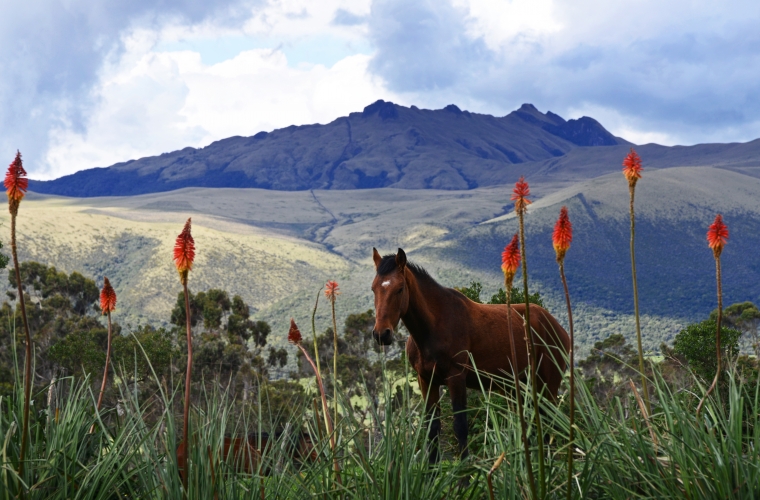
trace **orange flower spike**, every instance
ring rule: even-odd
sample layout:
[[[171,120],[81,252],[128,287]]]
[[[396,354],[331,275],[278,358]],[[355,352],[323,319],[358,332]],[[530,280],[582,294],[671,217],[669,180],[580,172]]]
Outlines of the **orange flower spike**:
[[[100,306],[103,314],[114,311],[117,299],[116,294],[107,277],[104,277],[104,284],[100,294]]]
[[[521,259],[519,246],[518,235],[514,234],[512,241],[507,245],[502,253],[502,264],[501,268],[504,273],[507,280],[511,281],[520,265],[520,259]]]
[[[709,246],[713,251],[715,259],[719,257],[729,237],[729,232],[727,227],[723,221],[721,214],[717,214],[713,223],[709,227],[707,234],[707,240]]]
[[[334,302],[337,296],[340,295],[339,286],[337,282],[330,280],[326,283],[325,296],[332,302]]]
[[[527,210],[527,206],[533,202],[526,197],[530,195],[530,191],[528,183],[524,181],[524,176],[521,176],[518,182],[517,181],[510,200],[515,201],[515,210],[518,214],[523,213]]]
[[[178,236],[175,243],[173,258],[175,264],[180,275],[181,281],[184,285],[187,281],[188,274],[192,267],[195,255],[195,251],[194,240],[191,234],[191,218],[189,218],[186,223],[182,231]]]
[[[557,262],[561,262],[564,258],[565,254],[570,247],[572,240],[572,225],[569,219],[567,207],[563,206],[560,211],[559,217],[555,225],[553,233],[553,244],[557,258]]]
[[[642,167],[641,166],[641,159],[632,147],[623,162],[623,173],[629,183],[629,187],[634,187],[641,176]]]
[[[28,180],[26,177],[27,173],[24,169],[20,152],[18,152],[14,160],[9,166],[4,180],[4,184],[11,207],[17,207],[21,200],[25,195],[28,188]]]
[[[302,341],[302,336],[300,331],[293,319],[291,318],[290,328],[288,334],[288,342],[295,345],[299,345]]]

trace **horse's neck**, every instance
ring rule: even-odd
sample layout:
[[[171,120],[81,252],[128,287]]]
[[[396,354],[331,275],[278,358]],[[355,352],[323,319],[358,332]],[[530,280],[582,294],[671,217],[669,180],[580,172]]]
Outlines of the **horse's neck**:
[[[437,295],[440,293],[439,287],[429,283],[423,283],[409,270],[407,270],[408,275],[406,281],[409,292],[409,304],[406,312],[402,317],[404,324],[409,331],[415,342],[419,348],[424,349],[433,334],[434,326],[434,315],[431,305],[431,301],[438,299]]]

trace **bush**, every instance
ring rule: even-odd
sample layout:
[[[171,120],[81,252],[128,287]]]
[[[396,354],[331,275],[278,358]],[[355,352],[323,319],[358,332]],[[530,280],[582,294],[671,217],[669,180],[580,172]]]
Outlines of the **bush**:
[[[708,319],[699,323],[691,324],[676,335],[673,350],[675,354],[684,357],[691,368],[695,373],[706,381],[712,380],[715,376],[717,365],[717,359],[715,349],[715,333],[717,328],[716,321],[712,319]],[[739,330],[721,325],[721,348],[724,356],[728,353],[738,353],[738,341],[741,334]]]
[[[454,288],[471,300],[477,303],[483,303],[480,296],[482,289],[482,284],[472,280],[468,287],[456,287]],[[506,293],[503,288],[499,288],[496,294],[492,295],[487,304],[506,304]],[[514,286],[511,293],[511,304],[525,303],[524,293],[522,289]],[[528,294],[528,302],[544,307],[543,301],[539,293]]]

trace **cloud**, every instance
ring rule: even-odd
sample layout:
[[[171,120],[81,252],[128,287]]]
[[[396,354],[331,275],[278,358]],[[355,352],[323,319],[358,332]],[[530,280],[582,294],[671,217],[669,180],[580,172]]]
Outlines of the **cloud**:
[[[401,91],[423,91],[445,89],[455,85],[470,75],[476,76],[491,67],[493,57],[482,39],[468,36],[461,21],[467,12],[444,1],[426,0],[412,2],[405,0],[375,0],[372,5],[369,27],[369,34],[377,51],[371,63],[371,70],[385,79],[392,90]]]
[[[472,101],[474,111],[505,113],[526,101],[572,118],[591,112],[615,133],[687,143],[707,141],[749,140],[760,136],[760,12],[751,0],[729,4],[681,0],[665,3],[653,0],[602,2],[587,0],[540,0],[528,9],[526,1],[486,2],[482,0],[440,1],[376,0],[373,5],[369,34],[378,51],[369,67],[393,89],[405,92],[409,98],[436,106],[444,105],[452,94]],[[617,127],[605,122],[602,115],[616,117]]]
[[[46,148],[48,134],[52,127],[64,125],[74,130],[83,131],[89,114],[97,105],[90,90],[97,81],[100,69],[106,59],[119,57],[123,50],[121,37],[124,30],[135,24],[154,25],[173,19],[194,23],[213,17],[220,23],[233,23],[238,10],[245,6],[238,0],[208,2],[201,0],[137,0],[106,2],[95,0],[51,0],[43,2],[1,2],[0,7],[0,67],[3,73],[0,81],[0,153],[10,159],[17,148],[22,150],[31,171],[38,169]]]
[[[55,177],[86,168],[96,167],[191,146],[202,147],[213,141],[236,135],[248,135],[296,124],[324,123],[362,108],[378,98],[400,101],[399,97],[385,90],[379,80],[367,71],[370,56],[360,54],[346,57],[329,67],[318,64],[290,66],[284,51],[275,49],[254,49],[243,51],[233,58],[211,65],[204,64],[200,54],[193,51],[156,52],[150,49],[152,33],[146,31],[135,35],[125,44],[127,48],[120,64],[109,67],[93,91],[99,104],[88,118],[82,130],[66,127],[55,128],[51,134],[50,148],[46,158],[49,169],[44,177]]]
[[[730,5],[710,0],[622,0],[614,3],[597,0],[298,0],[140,0],[103,3],[95,0],[52,0],[48,2],[0,3],[0,153],[10,160],[18,147],[34,177],[49,177],[189,146],[201,146],[229,135],[244,135],[287,125],[329,121],[381,98],[408,105],[440,109],[451,102],[471,111],[503,115],[527,102],[569,118],[592,115],[615,134],[637,142],[681,143],[743,141],[760,137],[760,12],[751,0],[738,0]]]
[[[367,21],[367,17],[358,15],[351,12],[347,10],[340,8],[335,13],[332,23],[336,25],[349,26],[354,26],[363,24]]]

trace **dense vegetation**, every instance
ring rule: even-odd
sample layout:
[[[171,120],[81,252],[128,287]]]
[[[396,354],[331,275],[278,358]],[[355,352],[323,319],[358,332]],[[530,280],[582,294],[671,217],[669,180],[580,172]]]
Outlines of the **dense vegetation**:
[[[373,310],[345,316],[338,346],[338,374],[341,415],[336,428],[341,483],[337,482],[314,393],[313,375],[300,355],[288,379],[268,380],[287,366],[288,352],[267,345],[274,333],[268,324],[251,320],[245,301],[216,288],[191,294],[190,309],[195,351],[192,422],[198,444],[193,450],[190,484],[192,498],[235,498],[263,492],[266,497],[302,497],[325,494],[347,498],[436,498],[447,495],[481,498],[488,497],[486,474],[503,451],[507,462],[492,475],[497,498],[523,498],[526,494],[526,472],[511,397],[498,393],[470,391],[471,458],[457,461],[449,404],[444,404],[443,463],[428,466],[420,395],[415,392],[415,375],[406,363],[400,344],[381,349],[372,338]],[[184,369],[184,301],[178,298],[169,329],[115,326],[113,362],[117,376],[108,391],[101,418],[94,413],[95,380],[103,368],[105,329],[96,309],[97,288],[93,280],[75,272],[68,275],[36,262],[21,263],[22,278],[35,338],[35,386],[29,466],[21,479],[15,473],[20,406],[21,337],[17,334],[18,310],[8,300],[0,306],[0,434],[5,440],[0,498],[13,498],[27,483],[29,498],[157,498],[174,497],[181,488],[174,451],[181,422],[179,379]],[[647,364],[655,408],[651,419],[641,417],[637,395],[628,381],[637,381],[636,352],[620,334],[597,343],[587,358],[579,361],[578,430],[576,434],[576,488],[583,497],[601,498],[660,497],[707,498],[721,497],[744,498],[758,493],[760,459],[757,454],[760,405],[756,358],[739,352],[739,344],[755,347],[759,312],[751,302],[726,307],[723,330],[724,346],[733,363],[702,421],[695,420],[694,408],[714,372],[714,317],[683,329],[673,347],[662,345],[663,360]],[[549,496],[563,496],[567,432],[567,394],[556,405],[542,408],[549,425]],[[251,475],[218,458],[224,436],[273,435]],[[333,331],[329,327],[315,337],[324,376],[330,381]],[[294,458],[292,444],[302,432],[311,437],[317,459]],[[474,281],[459,291],[480,302],[482,285]],[[504,302],[502,289],[489,302]],[[541,296],[533,293],[528,300],[541,305]]]

